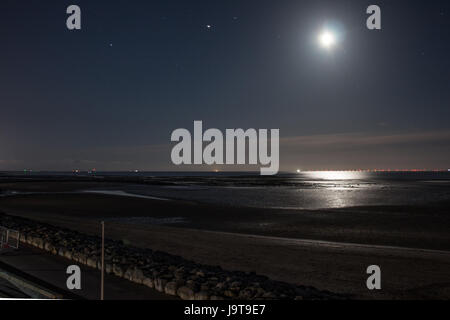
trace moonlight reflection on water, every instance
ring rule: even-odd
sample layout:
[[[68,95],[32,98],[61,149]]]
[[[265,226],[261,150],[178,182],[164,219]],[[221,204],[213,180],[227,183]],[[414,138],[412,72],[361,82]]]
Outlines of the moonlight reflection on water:
[[[333,180],[352,180],[363,179],[367,177],[367,174],[363,172],[338,171],[337,171],[317,171],[313,172],[308,172],[304,174],[314,179]]]

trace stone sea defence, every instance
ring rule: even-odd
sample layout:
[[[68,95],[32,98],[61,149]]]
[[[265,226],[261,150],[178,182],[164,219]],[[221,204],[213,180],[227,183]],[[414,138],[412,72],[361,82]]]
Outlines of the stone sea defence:
[[[284,299],[340,299],[344,296],[325,291],[320,291],[312,287],[298,286],[291,284],[272,280],[265,276],[256,274],[252,272],[227,271],[218,266],[211,266],[199,264],[174,255],[145,248],[140,248],[127,245],[121,241],[105,239],[105,272],[151,288],[185,300],[212,300],[235,299],[245,300]],[[78,232],[23,218],[0,213],[0,225],[9,228],[20,231],[20,242],[30,245],[81,264],[97,269],[101,269],[101,241],[100,237],[83,234]]]

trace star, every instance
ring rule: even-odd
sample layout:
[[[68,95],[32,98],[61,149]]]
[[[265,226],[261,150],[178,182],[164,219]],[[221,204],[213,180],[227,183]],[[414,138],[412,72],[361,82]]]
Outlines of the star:
[[[206,24],[206,27],[208,30],[212,28],[212,25],[208,24],[207,26]]]

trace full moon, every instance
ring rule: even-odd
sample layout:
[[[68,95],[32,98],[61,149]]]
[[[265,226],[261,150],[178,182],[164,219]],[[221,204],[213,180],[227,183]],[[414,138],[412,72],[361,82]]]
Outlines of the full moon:
[[[324,30],[319,36],[319,42],[322,47],[326,49],[330,49],[332,47],[336,44],[336,36],[331,32],[327,30]]]

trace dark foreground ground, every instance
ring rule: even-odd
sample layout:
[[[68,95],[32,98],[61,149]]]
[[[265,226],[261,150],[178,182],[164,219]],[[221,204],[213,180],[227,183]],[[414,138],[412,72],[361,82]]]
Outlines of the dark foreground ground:
[[[100,299],[100,287],[101,279],[99,271],[73,262],[67,259],[57,256],[55,256],[41,250],[21,244],[19,250],[10,251],[6,253],[0,254],[0,271],[4,263],[7,267],[12,266],[30,278],[29,283],[38,283],[43,287],[51,288],[62,295],[62,298],[69,299]],[[168,296],[151,289],[111,275],[105,275],[105,292],[104,299],[109,300],[159,300],[174,299],[174,297]],[[79,265],[81,270],[81,289],[68,290],[66,283],[68,275],[66,272],[68,266],[75,264]],[[27,294],[21,291],[12,284],[0,278],[0,298],[30,298]],[[36,282],[33,278],[38,279]]]
[[[20,195],[0,198],[0,210],[6,213],[23,216],[87,233],[99,234],[99,220],[107,220],[107,236],[137,245],[164,251],[206,264],[218,265],[231,270],[254,271],[278,280],[304,285],[310,285],[322,290],[353,294],[355,298],[380,299],[450,299],[450,224],[447,204],[437,204],[425,207],[372,207],[308,211],[221,207],[187,202],[154,200],[92,194],[57,193]],[[60,184],[56,183],[21,183],[0,185],[2,189],[33,192],[69,192],[100,185],[85,182],[81,183],[68,182]],[[382,268],[382,290],[374,292],[366,289],[366,267],[374,263]],[[164,225],[155,225],[155,223],[173,221],[179,223]],[[176,218],[172,220],[159,219]]]

